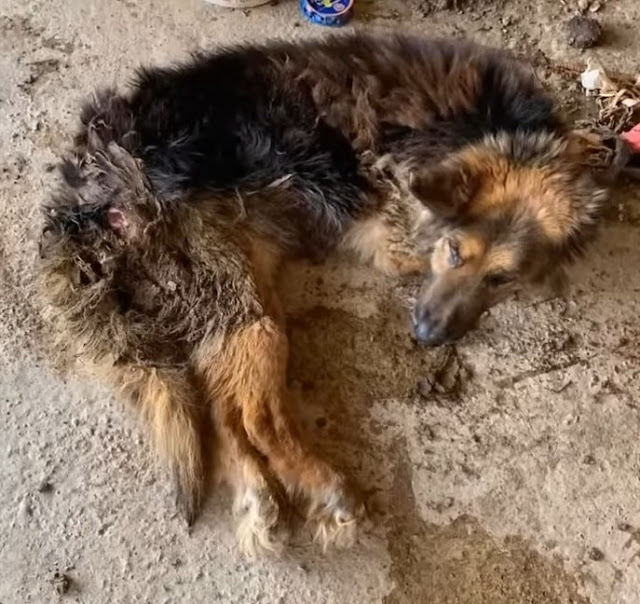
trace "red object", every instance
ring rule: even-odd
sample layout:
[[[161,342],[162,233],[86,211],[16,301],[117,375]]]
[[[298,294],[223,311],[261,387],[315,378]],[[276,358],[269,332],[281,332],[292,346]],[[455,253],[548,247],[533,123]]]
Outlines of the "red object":
[[[640,152],[640,124],[638,124],[628,131],[622,134],[621,137],[627,144],[631,150],[635,154]]]

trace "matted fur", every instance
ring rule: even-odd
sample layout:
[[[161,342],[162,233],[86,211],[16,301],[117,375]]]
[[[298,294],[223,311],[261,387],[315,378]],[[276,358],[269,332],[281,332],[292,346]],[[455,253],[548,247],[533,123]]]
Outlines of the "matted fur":
[[[425,273],[425,286],[414,312],[417,336],[430,344],[463,334],[485,308],[499,300],[509,288],[499,278],[534,283],[572,259],[592,237],[603,195],[580,165],[581,146],[567,132],[528,71],[505,55],[469,44],[395,36],[352,35],[298,44],[276,43],[219,50],[174,67],[141,70],[131,92],[103,91],[85,106],[73,148],[62,164],[62,185],[44,209],[45,223],[41,245],[43,293],[61,357],[86,360],[139,406],[153,434],[157,447],[174,471],[180,503],[189,521],[195,517],[213,467],[235,487],[240,539],[246,550],[278,549],[284,497],[302,496],[322,542],[351,543],[363,508],[346,478],[311,451],[287,410],[285,379],[288,352],[274,280],[280,261],[302,255],[319,261],[337,248],[349,248],[387,273]]]

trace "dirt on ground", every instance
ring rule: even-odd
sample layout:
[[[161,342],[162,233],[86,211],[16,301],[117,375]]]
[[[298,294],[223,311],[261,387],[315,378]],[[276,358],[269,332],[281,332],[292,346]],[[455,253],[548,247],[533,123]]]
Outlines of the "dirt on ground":
[[[322,554],[302,532],[282,559],[247,560],[236,551],[228,492],[214,492],[199,523],[189,533],[175,510],[168,475],[153,464],[136,416],[88,378],[56,375],[43,344],[32,291],[39,225],[38,207],[55,181],[54,165],[75,126],[79,102],[98,85],[127,84],[135,66],[184,58],[190,51],[230,42],[325,35],[327,30],[305,23],[294,0],[243,11],[220,10],[200,0],[0,0],[0,344],[2,412],[0,455],[0,602],[160,603],[164,602],[418,604],[638,604],[640,600],[640,345],[640,199],[637,183],[618,186],[601,236],[588,258],[574,269],[572,290],[564,297],[524,296],[495,308],[475,331],[454,346],[429,351],[415,345],[410,336],[407,309],[417,284],[392,281],[341,259],[322,267],[290,266],[282,276],[291,338],[290,385],[301,422],[317,446],[357,479],[365,495],[370,520],[354,550]],[[353,28],[382,28],[468,38],[511,50],[530,60],[565,112],[575,120],[594,114],[594,101],[585,97],[577,76],[591,56],[621,73],[640,72],[639,5],[636,0],[427,0],[357,0]],[[602,30],[596,46],[585,51],[573,43],[568,21],[579,13],[597,20]]]

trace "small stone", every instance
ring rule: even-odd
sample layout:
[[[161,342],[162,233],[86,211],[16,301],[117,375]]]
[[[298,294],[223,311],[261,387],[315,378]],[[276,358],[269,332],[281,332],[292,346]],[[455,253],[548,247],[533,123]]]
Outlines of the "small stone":
[[[72,582],[69,576],[63,573],[56,571],[51,579],[51,583],[56,591],[60,595],[64,595],[70,590]]]
[[[589,550],[588,555],[589,558],[594,561],[600,561],[604,560],[605,557],[603,552],[599,549],[595,547],[594,547]]]
[[[43,480],[38,487],[38,492],[43,493],[52,493],[54,489],[53,485],[47,480]]]
[[[595,457],[593,455],[587,454],[583,459],[583,463],[587,465],[595,465],[596,463]]]
[[[27,496],[24,496],[21,500],[18,506],[17,515],[20,520],[24,523],[27,519],[33,515],[33,511]]]
[[[578,8],[581,12],[585,12],[589,7],[589,0],[578,0],[577,4]]]
[[[435,433],[433,429],[430,425],[426,424],[422,424],[420,431],[424,434],[424,436],[426,439],[431,441],[435,440]]]
[[[574,16],[568,21],[566,26],[568,39],[568,43],[573,46],[580,49],[586,49],[597,45],[602,35],[602,28],[599,22],[591,17],[581,16]]]
[[[433,392],[434,386],[428,379],[425,378],[418,381],[417,386],[417,392],[421,397],[428,398],[431,394]]]

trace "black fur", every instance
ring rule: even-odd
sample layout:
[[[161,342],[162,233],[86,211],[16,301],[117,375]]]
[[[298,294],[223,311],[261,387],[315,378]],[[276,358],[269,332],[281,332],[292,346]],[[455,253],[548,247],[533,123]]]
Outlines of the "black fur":
[[[362,152],[393,153],[398,159],[417,154],[427,160],[493,133],[522,131],[556,131],[561,127],[550,102],[526,70],[507,56],[471,44],[397,36],[382,37],[358,34],[299,44],[271,43],[261,46],[241,46],[194,57],[190,62],[175,67],[141,69],[132,92],[124,97],[111,90],[98,95],[82,112],[83,129],[76,140],[76,158],[92,148],[92,135],[105,145],[112,140],[143,162],[145,173],[160,202],[173,203],[215,195],[221,213],[241,214],[258,230],[287,242],[292,251],[307,252],[331,249],[354,217],[378,203],[362,170]],[[76,189],[83,183],[79,163],[71,161],[62,166],[66,186]],[[288,195],[271,198],[260,193],[274,183],[285,182]],[[74,208],[93,220],[96,207]],[[83,221],[75,211],[68,214],[71,222]]]

